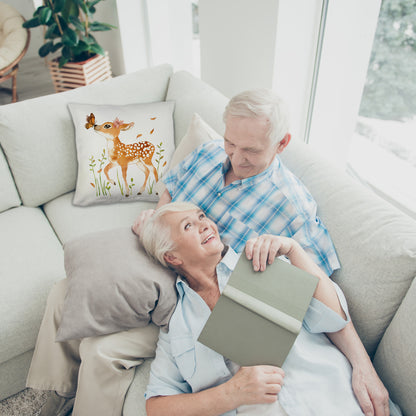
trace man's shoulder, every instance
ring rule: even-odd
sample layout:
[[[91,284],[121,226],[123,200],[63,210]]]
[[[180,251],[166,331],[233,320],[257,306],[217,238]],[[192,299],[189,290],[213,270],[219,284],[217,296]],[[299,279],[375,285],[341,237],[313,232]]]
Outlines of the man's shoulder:
[[[270,176],[270,181],[273,186],[285,195],[287,199],[300,206],[300,208],[305,209],[309,212],[310,204],[315,205],[315,202],[310,192],[300,179],[288,168],[284,164],[278,157],[273,165],[272,173]]]

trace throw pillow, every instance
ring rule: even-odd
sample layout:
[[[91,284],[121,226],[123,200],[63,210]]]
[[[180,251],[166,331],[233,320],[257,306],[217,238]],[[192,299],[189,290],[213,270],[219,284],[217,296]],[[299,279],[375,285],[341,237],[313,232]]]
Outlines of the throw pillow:
[[[134,328],[146,326],[150,322],[162,327],[166,327],[177,302],[176,283],[176,276],[174,272],[152,261],[145,252],[137,236],[127,227],[88,234],[68,242],[64,246],[64,254],[65,268],[68,280],[68,290],[64,303],[62,318],[56,340],[61,341],[108,334]]]
[[[163,175],[169,165],[170,158],[174,150],[174,139],[173,116],[174,102],[156,102],[115,106],[107,105],[83,104],[68,104],[75,127],[78,170],[76,189],[73,204],[83,206],[101,203],[110,203],[135,200],[158,201],[158,196],[154,186]]]
[[[194,113],[186,133],[176,148],[175,152],[174,152],[170,162],[169,169],[174,167],[183,160],[194,150],[202,144],[210,140],[224,139],[220,134],[219,134],[202,119],[200,115]],[[166,188],[161,180],[157,185],[157,191],[160,196]]]

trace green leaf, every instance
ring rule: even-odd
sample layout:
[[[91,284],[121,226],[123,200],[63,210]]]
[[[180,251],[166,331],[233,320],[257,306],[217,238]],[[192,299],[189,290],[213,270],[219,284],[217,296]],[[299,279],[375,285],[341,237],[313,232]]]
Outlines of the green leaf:
[[[59,60],[59,66],[60,68],[64,66],[69,60],[69,59],[63,56],[61,56]]]
[[[91,31],[107,31],[117,27],[110,24],[103,23],[97,22],[93,22],[91,23],[90,23],[89,27]]]
[[[62,11],[65,4],[65,0],[54,0],[54,9],[55,13],[60,13]]]
[[[39,15],[39,20],[41,24],[46,25],[51,18],[52,16],[52,10],[48,7],[44,7],[40,10]]]
[[[66,0],[64,6],[62,10],[62,16],[65,21],[69,21],[69,17],[72,16],[79,16],[79,8],[75,1],[73,0]]]
[[[25,28],[33,28],[39,26],[41,24],[38,16],[28,20],[24,22],[22,26]]]
[[[62,57],[66,58],[68,62],[70,60],[72,56],[71,52],[71,48],[70,48],[66,45],[64,45],[62,49]]]
[[[80,20],[78,16],[70,16],[69,18],[69,22],[74,26],[76,30],[83,32],[85,31],[85,26]]]
[[[38,52],[40,57],[44,57],[48,55],[52,50],[53,46],[53,42],[51,40],[40,47]]]
[[[105,51],[104,50],[100,45],[96,44],[92,44],[91,46],[90,44],[90,51],[91,51],[97,54],[104,55],[105,55]]]
[[[53,39],[59,36],[60,36],[59,30],[57,25],[55,22],[50,25],[45,33],[44,38],[47,39]]]
[[[78,44],[79,38],[76,32],[73,30],[69,28],[67,28],[64,33],[62,37],[62,41],[65,45],[70,46],[75,46]]]
[[[61,42],[57,42],[59,43],[54,44],[52,49],[51,51],[52,53],[55,52],[62,47],[63,47],[63,43]]]

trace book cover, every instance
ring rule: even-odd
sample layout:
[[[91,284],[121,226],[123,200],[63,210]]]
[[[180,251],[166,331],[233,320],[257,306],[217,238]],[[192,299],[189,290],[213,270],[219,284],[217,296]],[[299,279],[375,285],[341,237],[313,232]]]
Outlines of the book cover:
[[[275,365],[281,367],[301,328],[303,320],[318,282],[318,278],[278,258],[262,272],[255,272],[250,261],[242,254],[230,278],[200,335],[198,341],[242,366],[247,366],[264,364]]]

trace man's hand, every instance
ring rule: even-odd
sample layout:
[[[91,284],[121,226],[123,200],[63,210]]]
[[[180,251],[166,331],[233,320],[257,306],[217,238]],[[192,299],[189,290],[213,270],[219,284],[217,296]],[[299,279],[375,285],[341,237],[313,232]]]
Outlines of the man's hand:
[[[297,243],[296,241],[290,238],[266,234],[261,236],[253,238],[247,241],[245,251],[247,258],[252,261],[254,271],[264,271],[267,264],[272,264],[275,258],[282,255],[289,255],[291,251]]]
[[[268,403],[272,403],[277,400],[277,396],[281,389],[283,384],[284,372],[281,368],[267,365],[260,365],[249,367],[241,367],[238,371],[226,384],[227,393],[231,400],[235,401],[234,406],[238,407],[241,405]]]
[[[390,416],[389,405],[389,396],[387,390],[379,378],[373,367],[364,368],[360,365],[358,369],[353,368],[352,379],[352,386],[355,394],[364,414],[367,416]]]
[[[135,221],[132,227],[133,232],[137,235],[140,236],[140,232],[143,225],[147,220],[149,218],[154,214],[155,210],[153,209],[147,209],[149,210],[142,211]]]

